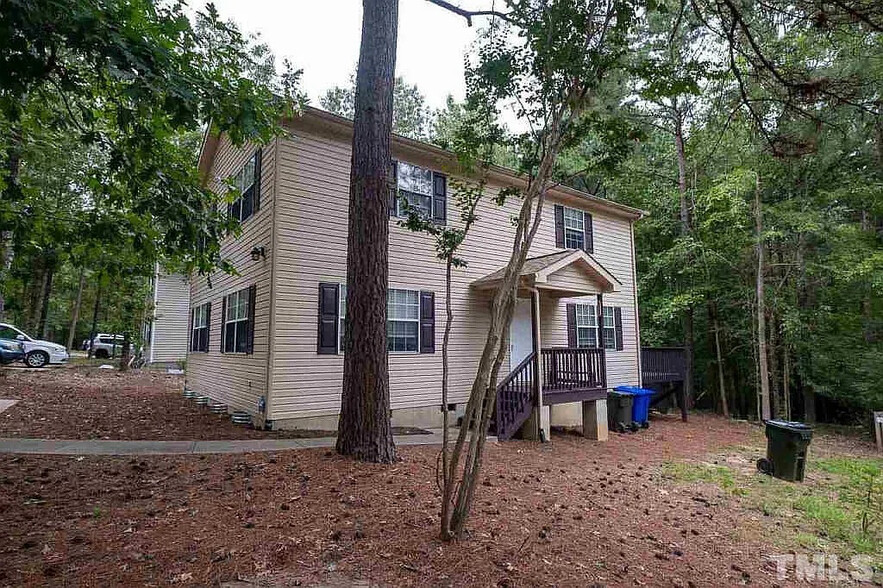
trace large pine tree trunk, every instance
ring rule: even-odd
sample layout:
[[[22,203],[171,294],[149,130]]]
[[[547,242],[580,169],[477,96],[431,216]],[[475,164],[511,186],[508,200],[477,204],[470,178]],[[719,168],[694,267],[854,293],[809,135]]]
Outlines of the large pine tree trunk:
[[[771,412],[768,365],[767,360],[765,321],[764,255],[762,210],[759,174],[756,178],[755,195],[756,254],[757,262],[756,280],[757,334],[758,375],[760,391],[760,416],[763,421],[770,420]]]
[[[388,262],[390,138],[392,123],[393,95],[397,34],[398,0],[363,0],[363,21],[359,63],[357,72],[349,208],[347,271],[347,331],[344,347],[345,352],[343,386],[337,445],[337,452],[362,460],[389,463],[396,458],[390,422],[386,317],[388,277]]]

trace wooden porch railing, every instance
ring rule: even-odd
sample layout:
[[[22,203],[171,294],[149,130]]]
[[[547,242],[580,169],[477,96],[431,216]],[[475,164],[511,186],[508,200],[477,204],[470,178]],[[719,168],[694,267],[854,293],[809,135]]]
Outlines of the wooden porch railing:
[[[536,360],[536,352],[531,352],[517,367],[498,384],[496,391],[496,398],[495,421],[496,433],[499,440],[507,440],[514,435],[529,416],[535,405],[534,392],[534,379]]]
[[[543,391],[548,393],[593,390],[606,388],[606,368],[605,353],[603,349],[593,348],[546,348],[541,350],[542,360],[543,382]]]
[[[641,361],[642,383],[646,385],[651,384],[683,381],[685,377],[686,362],[684,348],[678,347],[661,347],[659,348],[641,348]]]

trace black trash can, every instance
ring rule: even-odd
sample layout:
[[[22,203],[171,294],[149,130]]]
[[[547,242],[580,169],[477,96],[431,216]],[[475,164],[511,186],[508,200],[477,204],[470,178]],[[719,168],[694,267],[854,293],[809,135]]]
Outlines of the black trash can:
[[[629,430],[634,430],[632,419],[632,413],[634,397],[631,393],[620,391],[611,391],[608,395],[608,426],[611,431],[623,433]]]
[[[804,423],[787,421],[771,420],[766,422],[767,456],[758,460],[757,467],[762,472],[787,481],[803,481],[804,477],[807,450],[812,438],[812,428]]]

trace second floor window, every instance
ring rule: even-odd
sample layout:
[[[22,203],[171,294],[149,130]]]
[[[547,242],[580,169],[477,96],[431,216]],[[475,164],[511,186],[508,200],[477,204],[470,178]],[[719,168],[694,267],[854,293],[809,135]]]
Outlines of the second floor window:
[[[192,309],[191,324],[191,332],[190,351],[203,352],[207,352],[209,343],[209,331],[210,303],[206,303]]]
[[[243,222],[252,216],[260,208],[260,191],[259,187],[260,181],[261,152],[259,148],[245,163],[242,168],[231,180],[233,185],[238,190],[239,195],[232,203],[228,204],[228,215],[239,222]]]
[[[585,221],[583,211],[564,207],[564,233],[565,247],[569,249],[585,249]]]
[[[394,170],[396,182],[396,189],[390,200],[390,214],[399,217],[407,217],[408,207],[414,208],[423,218],[431,219],[435,224],[446,224],[446,203],[447,179],[445,175],[404,162],[394,162]]]

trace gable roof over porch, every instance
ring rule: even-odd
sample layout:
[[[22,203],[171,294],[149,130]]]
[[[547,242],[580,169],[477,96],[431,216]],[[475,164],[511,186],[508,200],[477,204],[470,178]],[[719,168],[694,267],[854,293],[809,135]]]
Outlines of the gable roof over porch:
[[[536,287],[555,297],[578,296],[599,293],[618,292],[623,284],[591,255],[581,250],[567,250],[527,259],[519,275],[520,287]],[[505,267],[472,282],[471,286],[478,289],[494,289],[499,286],[505,273]]]

